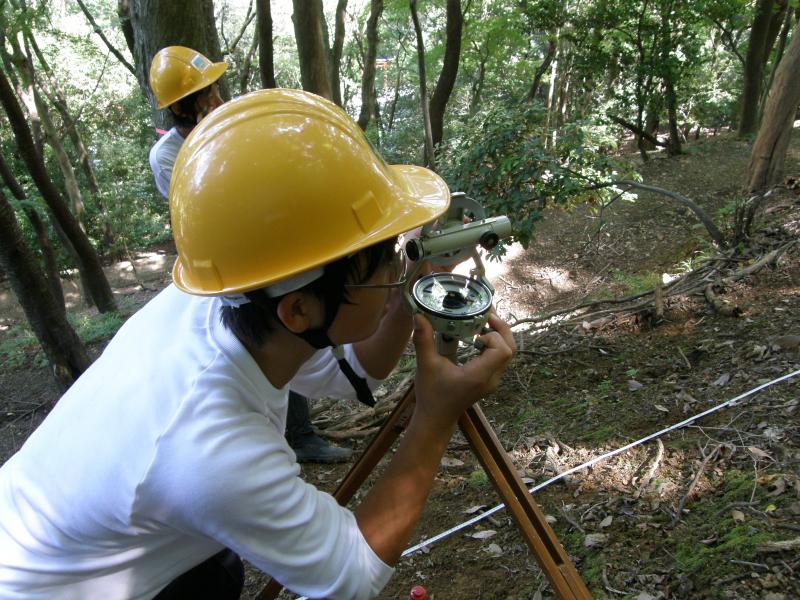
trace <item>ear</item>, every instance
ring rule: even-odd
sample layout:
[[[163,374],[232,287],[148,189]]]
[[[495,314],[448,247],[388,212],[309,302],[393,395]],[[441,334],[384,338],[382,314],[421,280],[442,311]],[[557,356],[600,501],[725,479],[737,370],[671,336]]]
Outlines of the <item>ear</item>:
[[[309,294],[301,292],[292,292],[287,294],[279,301],[276,312],[278,317],[287,329],[293,333],[301,333],[313,327],[320,319],[321,306],[319,300]]]

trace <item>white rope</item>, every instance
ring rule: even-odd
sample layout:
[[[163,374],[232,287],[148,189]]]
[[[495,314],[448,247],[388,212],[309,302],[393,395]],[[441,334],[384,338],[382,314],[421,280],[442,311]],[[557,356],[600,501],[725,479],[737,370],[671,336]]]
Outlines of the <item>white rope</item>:
[[[800,375],[800,369],[760,385],[736,397],[666,428],[600,456],[557,475],[529,489],[531,494],[569,475],[594,465],[669,432],[683,427],[698,419],[731,405],[770,386],[793,377]],[[501,503],[493,508],[482,513],[450,529],[425,540],[416,545],[406,549],[401,556],[406,556],[416,552],[424,547],[428,547],[432,544],[474,524],[504,508],[505,504]]]

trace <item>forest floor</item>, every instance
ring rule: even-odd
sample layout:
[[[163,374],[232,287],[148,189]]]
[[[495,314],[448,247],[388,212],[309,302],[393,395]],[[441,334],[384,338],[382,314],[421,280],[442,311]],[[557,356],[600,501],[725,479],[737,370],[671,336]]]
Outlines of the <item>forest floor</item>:
[[[595,598],[712,598],[788,600],[800,595],[800,377],[792,378],[544,487],[533,495]],[[497,392],[480,403],[524,481],[532,485],[692,417],[773,379],[800,369],[800,246],[795,243],[770,266],[715,290],[737,316],[716,313],[701,294],[667,297],[661,317],[648,307],[634,313],[618,311],[525,329],[531,323],[519,323],[514,329],[520,350]],[[704,263],[713,253],[704,229],[688,211],[667,197],[641,193],[635,202],[616,201],[600,215],[595,207],[546,211],[528,250],[514,249],[493,273],[498,311],[512,323],[595,299],[619,298],[651,289],[657,279],[674,277]],[[405,599],[413,585],[422,584],[435,599],[551,599],[554,594],[508,513],[501,510],[402,559],[381,598]],[[0,462],[8,458],[46,414],[58,397],[7,287],[0,287]],[[692,142],[683,156],[668,158],[658,155],[638,168],[644,182],[683,194],[699,203],[721,226],[729,222],[735,201],[740,199],[750,146],[727,134]],[[412,543],[417,544],[499,504],[498,497],[461,434],[454,436]],[[735,255],[744,268],[777,244],[800,236],[800,189],[777,188],[759,210],[752,240]],[[174,255],[169,247],[136,254],[136,278],[128,262],[109,266],[109,273],[126,317],[167,283]],[[343,402],[323,401],[314,421],[323,433],[369,425],[366,410]],[[332,491],[350,465],[304,465],[302,474],[319,488]],[[79,315],[75,321],[98,352],[117,323]],[[383,390],[388,397],[412,371],[414,360],[409,356]],[[785,172],[800,175],[800,144],[795,137]],[[245,598],[255,598],[265,579],[249,570]],[[369,438],[349,437],[338,442],[361,450]],[[78,290],[69,290],[70,302],[78,303]]]

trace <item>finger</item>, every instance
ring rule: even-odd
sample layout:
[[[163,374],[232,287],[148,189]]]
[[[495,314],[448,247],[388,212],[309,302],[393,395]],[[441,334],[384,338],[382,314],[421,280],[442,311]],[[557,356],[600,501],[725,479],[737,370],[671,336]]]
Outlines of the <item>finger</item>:
[[[437,355],[432,327],[429,321],[423,316],[419,314],[414,314],[414,321],[413,341],[415,346],[417,359],[418,364],[426,364],[431,362]]]
[[[490,327],[501,335],[511,350],[516,352],[516,342],[513,333],[507,323],[498,317],[496,314],[492,313],[489,318],[488,323]]]

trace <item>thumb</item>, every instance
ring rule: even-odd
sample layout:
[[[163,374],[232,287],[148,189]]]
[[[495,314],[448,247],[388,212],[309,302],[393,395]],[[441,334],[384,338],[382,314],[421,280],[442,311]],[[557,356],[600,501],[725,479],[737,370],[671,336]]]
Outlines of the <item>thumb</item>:
[[[414,314],[414,321],[413,341],[415,346],[418,363],[427,362],[433,356],[437,355],[434,342],[433,329],[429,321],[423,316],[419,314]]]

